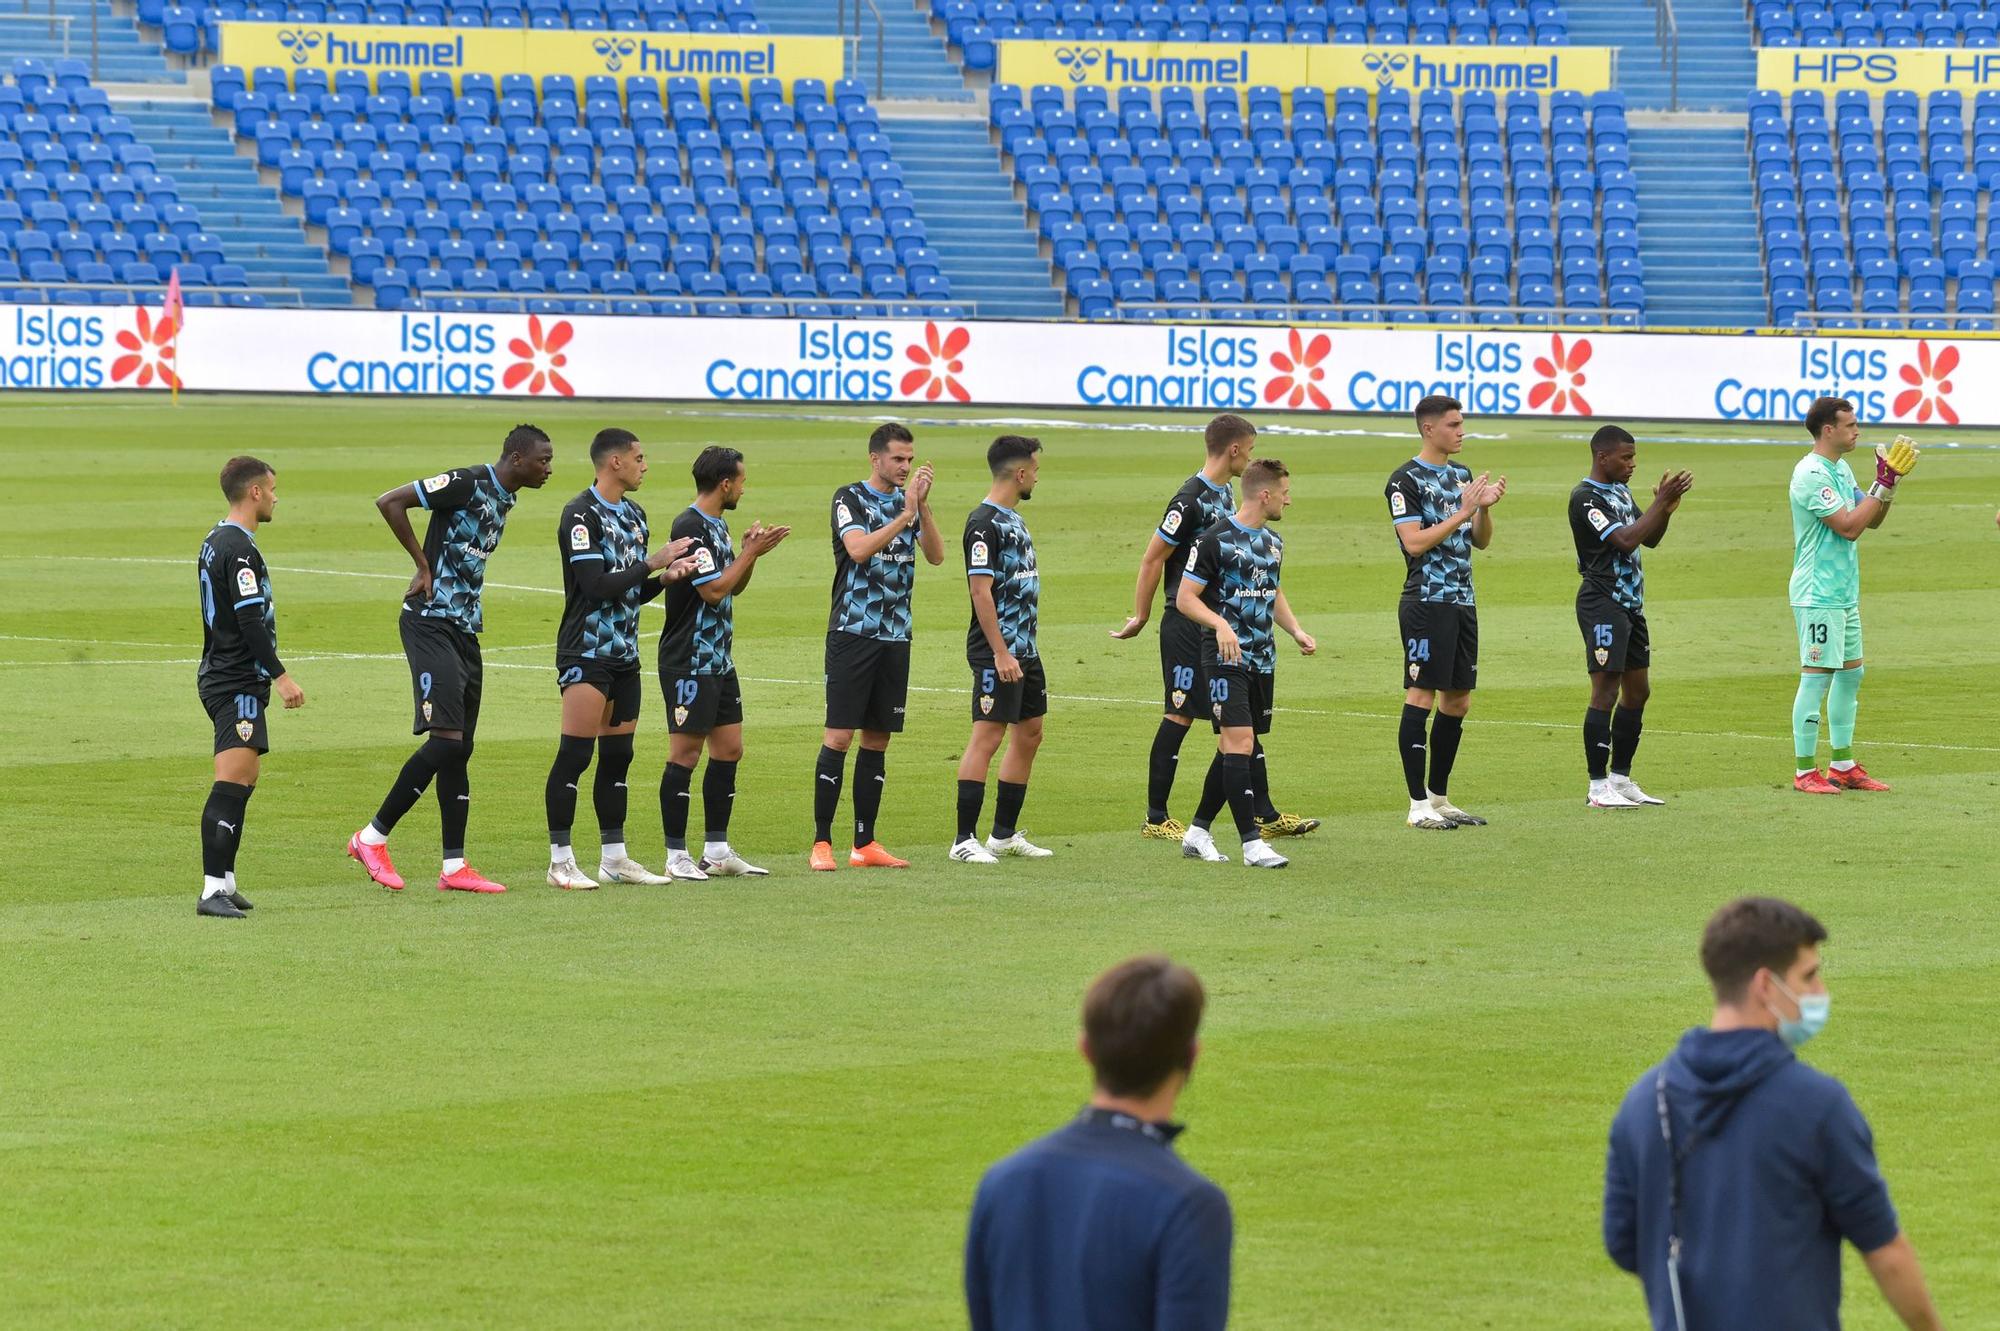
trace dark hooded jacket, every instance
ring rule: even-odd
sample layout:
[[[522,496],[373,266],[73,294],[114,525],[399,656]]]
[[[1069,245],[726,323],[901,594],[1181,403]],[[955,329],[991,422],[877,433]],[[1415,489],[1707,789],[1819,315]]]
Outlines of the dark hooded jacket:
[[[1658,1077],[1663,1069],[1675,1154],[1680,1157],[1681,1287],[1688,1331],[1836,1331],[1841,1291],[1840,1241],[1844,1238],[1865,1254],[1891,1242],[1899,1232],[1898,1220],[1875,1160],[1870,1128],[1842,1084],[1802,1064],[1775,1033],[1753,1029],[1717,1032],[1700,1027],[1686,1032],[1665,1063],[1647,1071],[1624,1098],[1610,1131],[1602,1224],[1607,1251],[1619,1266],[1640,1276],[1655,1331],[1673,1331],[1676,1324],[1667,1273],[1670,1157],[1657,1106]]]

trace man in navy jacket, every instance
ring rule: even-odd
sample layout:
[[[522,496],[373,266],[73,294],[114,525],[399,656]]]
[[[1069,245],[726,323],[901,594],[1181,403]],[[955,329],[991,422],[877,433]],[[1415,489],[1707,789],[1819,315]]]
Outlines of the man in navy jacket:
[[[1870,1127],[1842,1084],[1798,1061],[1793,1051],[1824,1026],[1830,1008],[1818,946],[1828,936],[1818,920],[1787,901],[1747,897],[1724,906],[1707,924],[1700,953],[1717,1001],[1710,1026],[1688,1030],[1664,1063],[1647,1071],[1627,1094],[1611,1127],[1602,1222],[1607,1251],[1619,1266],[1640,1276],[1655,1331],[1838,1331],[1842,1239],[1855,1244],[1890,1305],[1912,1331],[1932,1331],[1942,1325],[1876,1164]]]
[[[972,1331],[1221,1331],[1227,1321],[1232,1219],[1224,1192],[1180,1160],[1170,1145],[1182,1129],[1168,1120],[1197,1053],[1196,1032],[1206,998],[1197,977],[1164,957],[1140,957],[1100,975],[1085,997],[1081,1050],[1095,1071],[1092,1100],[1071,1123],[991,1167],[977,1189],[966,1246],[965,1285]]]

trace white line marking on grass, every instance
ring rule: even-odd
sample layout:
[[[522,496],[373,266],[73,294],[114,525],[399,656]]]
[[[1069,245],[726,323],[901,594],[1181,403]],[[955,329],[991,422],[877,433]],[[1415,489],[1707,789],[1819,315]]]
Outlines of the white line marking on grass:
[[[30,635],[0,634],[0,641],[32,642],[58,644],[97,646],[124,646],[169,648],[181,646],[185,644],[143,641],[34,636]]]

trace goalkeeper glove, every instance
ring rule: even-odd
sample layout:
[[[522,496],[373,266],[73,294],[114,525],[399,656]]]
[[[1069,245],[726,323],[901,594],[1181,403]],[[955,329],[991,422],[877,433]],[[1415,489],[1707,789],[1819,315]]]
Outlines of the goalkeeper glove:
[[[1906,436],[1899,435],[1889,446],[1878,445],[1876,450],[1878,463],[1876,482],[1878,486],[1887,489],[1893,488],[1901,478],[1912,470],[1918,461],[1918,451],[1914,442]]]

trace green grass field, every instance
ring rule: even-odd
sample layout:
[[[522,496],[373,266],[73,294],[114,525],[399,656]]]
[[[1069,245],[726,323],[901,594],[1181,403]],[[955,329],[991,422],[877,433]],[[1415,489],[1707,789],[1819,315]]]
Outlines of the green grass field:
[[[1746,891],[1792,895],[1827,921],[1835,1018],[1809,1059],[1847,1082],[1872,1118],[1885,1171],[1951,1325],[1997,1327],[2000,910],[1992,897],[2000,711],[1986,682],[2000,607],[2000,438],[1940,439],[1863,555],[1868,658],[1857,745],[1894,794],[1810,800],[1789,790],[1793,644],[1785,483],[1806,439],[1794,429],[1643,426],[1638,479],[1689,466],[1698,483],[1647,569],[1656,665],[1638,778],[1669,806],[1625,814],[1586,810],[1578,728],[1584,704],[1565,496],[1585,467],[1587,424],[1480,421],[1463,460],[1510,476],[1493,549],[1478,560],[1483,679],[1452,791],[1493,825],[1444,836],[1408,832],[1392,731],[1400,700],[1394,607],[1403,571],[1380,499],[1385,475],[1414,449],[1402,421],[1298,420],[1260,443],[1294,470],[1284,585],[1322,652],[1281,656],[1272,784],[1281,806],[1327,819],[1282,875],[1196,864],[1136,835],[1158,690],[1155,637],[1113,644],[1146,532],[1199,455],[1198,419],[1089,417],[1036,425],[1048,448],[1030,518],[1043,567],[1043,647],[1055,703],[1023,825],[1059,857],[980,870],[945,863],[955,761],[968,728],[959,557],[920,572],[911,724],[891,750],[882,839],[917,862],[905,873],[806,873],[832,488],[864,472],[859,412],[270,400],[8,398],[0,419],[13,515],[0,539],[4,869],[0,885],[0,1323],[16,1326],[584,1326],[941,1328],[955,1325],[965,1207],[984,1166],[1072,1113],[1088,1081],[1073,1048],[1080,990],[1108,962],[1163,949],[1200,971],[1212,996],[1182,1151],[1231,1193],[1238,1222],[1233,1326],[1244,1328],[1630,1328],[1643,1303],[1597,1239],[1604,1131],[1622,1090],[1707,1010],[1694,947],[1708,912]],[[659,529],[690,497],[685,462],[711,440],[746,449],[751,490],[736,518],[796,525],[737,606],[749,722],[733,839],[771,878],[573,895],[547,890],[541,791],[557,733],[555,524],[562,502],[588,483],[587,437],[611,422],[639,429],[655,465],[641,497]],[[382,893],[341,852],[413,745],[395,616],[408,565],[369,502],[392,483],[493,457],[505,428],[525,416],[558,438],[556,479],[522,498],[488,576],[486,704],[473,766],[472,862],[515,889],[493,900],[435,893],[436,804],[421,802],[393,842],[412,891]],[[213,476],[239,450],[276,464],[281,506],[265,533],[285,654],[310,703],[277,717],[238,872],[258,912],[241,924],[198,919],[196,817],[209,781],[209,726],[194,697],[196,548],[223,509]],[[966,412],[916,423],[949,539],[985,487],[978,458],[999,426]],[[650,678],[633,785],[633,850],[658,865],[662,704]],[[1849,1262],[1849,1326],[1892,1325],[1858,1262]],[[586,797],[577,828],[580,858],[596,851]]]

